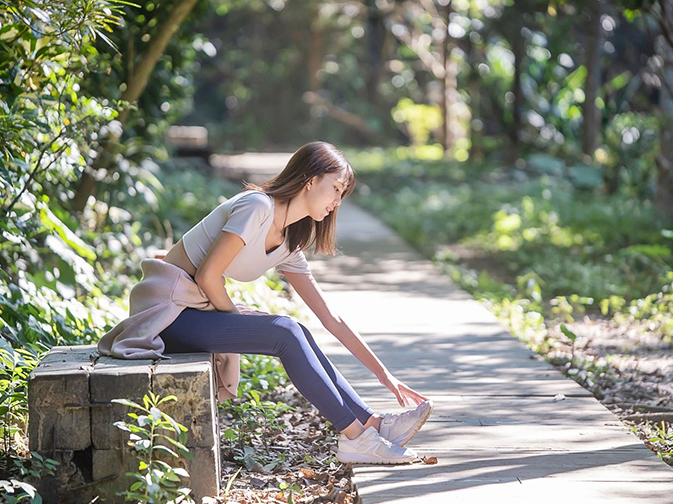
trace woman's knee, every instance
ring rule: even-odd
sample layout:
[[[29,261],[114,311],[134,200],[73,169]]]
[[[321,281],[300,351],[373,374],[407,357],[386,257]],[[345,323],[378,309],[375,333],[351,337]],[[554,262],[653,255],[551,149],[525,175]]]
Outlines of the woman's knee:
[[[302,328],[302,325],[288,316],[279,316],[274,322],[275,326],[282,328],[282,332],[281,345],[286,346],[305,345],[307,341],[306,336]]]

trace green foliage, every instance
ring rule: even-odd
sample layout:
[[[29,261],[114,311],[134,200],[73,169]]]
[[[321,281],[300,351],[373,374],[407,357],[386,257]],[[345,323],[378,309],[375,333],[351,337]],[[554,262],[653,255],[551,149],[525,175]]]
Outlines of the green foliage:
[[[279,483],[279,487],[281,495],[287,499],[287,504],[293,504],[293,495],[296,493],[300,495],[304,495],[300,488],[296,483],[289,483],[281,479]]]
[[[662,421],[660,426],[653,421],[651,426],[649,421],[646,422],[646,428],[653,434],[647,438],[648,444],[651,445],[661,460],[672,466],[673,464],[673,426]]]
[[[255,462],[261,462],[268,471],[283,460],[274,456],[269,452],[268,440],[274,433],[279,431],[280,427],[278,416],[285,411],[291,411],[296,409],[284,403],[262,400],[259,393],[255,390],[249,390],[245,395],[249,401],[236,404],[230,399],[225,400],[224,406],[234,417],[233,425],[224,432],[224,438],[229,441],[237,443],[235,458],[245,464],[249,471]],[[252,445],[252,436],[260,436],[265,450],[264,454],[256,454]]]
[[[177,401],[177,397],[172,395],[161,398],[152,392],[143,397],[143,405],[124,399],[113,399],[112,402],[134,408],[139,413],[129,412],[128,416],[132,418],[133,422],[118,421],[113,424],[120,429],[130,433],[130,438],[127,444],[135,449],[139,463],[138,472],[130,472],[125,474],[137,480],[127,490],[116,494],[131,500],[153,504],[184,503],[194,503],[190,495],[191,489],[184,487],[178,487],[182,478],[188,478],[189,474],[182,468],[174,466],[158,458],[162,455],[178,459],[182,457],[194,460],[186,445],[188,429],[158,408],[163,403],[169,401]],[[173,433],[172,437],[160,431]]]
[[[53,192],[54,186],[72,181],[83,166],[91,144],[98,133],[106,131],[104,125],[117,116],[116,111],[101,100],[78,93],[90,58],[96,58],[92,37],[101,36],[108,39],[101,31],[111,31],[110,25],[119,23],[122,2],[115,0],[98,0],[93,2],[78,1],[67,9],[58,3],[43,1],[33,2],[5,1],[5,8],[0,9],[0,134],[2,153],[0,160],[0,201],[5,212],[9,213],[16,204],[23,203],[29,211],[34,204],[29,195]],[[20,225],[10,222],[8,232],[18,230]]]
[[[28,375],[37,365],[43,354],[37,355],[27,348],[13,348],[8,345],[0,349],[0,435],[2,436],[3,450],[5,454],[10,454],[12,443],[25,449],[25,439],[27,435],[27,418],[28,414],[27,401],[27,387]],[[42,460],[37,455],[36,460]]]
[[[35,504],[41,504],[42,500],[35,488],[35,487],[28,483],[13,479],[9,480],[0,480],[0,495],[3,499],[3,502],[7,502],[9,504],[15,504],[25,499],[25,500]],[[23,490],[23,492],[14,495],[18,489]]]
[[[425,176],[408,177],[405,172],[410,161],[404,159],[396,163],[388,158],[385,167],[363,165],[359,171],[361,184],[354,196],[361,203],[382,217],[405,238],[438,261],[455,281],[492,305],[520,331],[536,333],[535,344],[545,346],[544,320],[549,317],[569,321],[588,310],[614,316],[615,320],[648,320],[664,339],[673,338],[671,299],[673,257],[670,236],[654,213],[650,203],[621,194],[608,195],[588,194],[574,183],[564,164],[539,156],[534,159],[535,170],[545,174],[511,176],[496,169],[485,170],[470,180],[456,176],[433,176],[437,168],[430,162]],[[444,250],[445,244],[454,244],[489,259],[490,267],[477,270],[457,264],[456,253]],[[414,160],[415,169],[421,174],[424,161]],[[448,173],[459,170],[452,163],[446,163]]]
[[[13,479],[7,480],[0,480],[0,497],[4,503],[12,504],[29,499],[30,504],[42,504],[42,498],[31,483],[37,483],[44,475],[54,475],[58,462],[52,459],[46,459],[37,452],[31,452],[31,458],[18,457],[13,460],[15,467],[17,468],[22,480]],[[15,491],[19,489],[24,490],[20,494]]]
[[[392,111],[393,119],[398,123],[404,124],[408,130],[411,141],[414,146],[421,146],[427,144],[430,137],[430,132],[438,128],[442,125],[441,111],[437,105],[415,104],[410,98],[402,98]]]
[[[654,193],[657,175],[656,166],[656,157],[659,152],[659,128],[658,119],[654,116],[642,113],[626,112],[614,116],[605,129],[603,146],[596,153],[597,159],[602,163],[608,185],[613,192],[619,189],[628,196],[638,198],[644,198]]]
[[[256,391],[263,394],[272,391],[278,387],[286,385],[290,381],[278,358],[270,356],[254,354],[246,354],[241,356],[240,364],[241,366],[241,378],[239,382],[238,393],[241,396],[245,396],[249,393]]]

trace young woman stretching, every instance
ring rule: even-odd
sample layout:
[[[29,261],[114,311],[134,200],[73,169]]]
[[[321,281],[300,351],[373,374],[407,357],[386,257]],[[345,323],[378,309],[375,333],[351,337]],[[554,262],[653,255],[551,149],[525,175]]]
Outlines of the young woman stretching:
[[[390,464],[408,463],[418,457],[413,450],[403,447],[428,419],[433,407],[432,402],[393,377],[360,336],[330,308],[311,273],[303,251],[313,244],[316,253],[334,254],[337,207],[354,190],[355,174],[342,153],[330,143],[313,142],[300,147],[279,175],[260,185],[246,184],[246,189],[220,205],[186,233],[162,260],[143,260],[144,279],[131,291],[131,317],[104,336],[98,344],[102,354],[130,358],[162,357],[161,353],[206,352],[221,354],[261,354],[279,357],[289,377],[297,388],[339,431],[337,459],[342,462]],[[253,281],[271,267],[282,273],[326,328],[395,395],[400,405],[417,404],[415,409],[396,414],[377,414],[363,401],[320,349],[307,327],[286,316],[265,314],[232,302],[225,289],[224,276],[241,281]],[[151,272],[168,266],[178,273],[176,277],[161,273],[159,283],[153,283]],[[201,297],[201,304],[185,301],[190,291]],[[153,295],[159,299],[143,309],[140,305]],[[155,335],[146,329],[152,325],[157,329]],[[167,306],[174,308],[166,318]]]

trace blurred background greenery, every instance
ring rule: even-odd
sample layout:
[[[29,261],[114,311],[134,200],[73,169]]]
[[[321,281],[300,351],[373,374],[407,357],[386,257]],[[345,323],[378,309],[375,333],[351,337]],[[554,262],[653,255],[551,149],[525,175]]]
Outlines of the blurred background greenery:
[[[52,345],[93,343],[126,314],[128,289],[138,280],[140,260],[170,246],[212,208],[241,189],[238,184],[222,178],[210,164],[208,155],[245,152],[292,152],[308,141],[327,140],[343,149],[360,179],[354,198],[382,218],[474,295],[488,302],[516,328],[536,330],[538,349],[551,346],[544,324],[587,313],[623,324],[642,322],[668,346],[673,336],[673,3],[668,0],[362,0],[314,2],[306,0],[174,0],[133,3],[115,0],[0,1],[0,273],[1,431],[5,453],[26,451],[25,375]],[[234,296],[267,311],[298,313],[281,278],[270,272],[256,283],[231,285]],[[205,127],[207,144],[180,151],[168,135],[174,125]]]

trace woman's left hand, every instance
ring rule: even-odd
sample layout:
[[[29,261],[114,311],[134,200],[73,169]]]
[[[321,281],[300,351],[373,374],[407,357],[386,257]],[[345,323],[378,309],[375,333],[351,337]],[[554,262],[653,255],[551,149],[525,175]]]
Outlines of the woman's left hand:
[[[407,405],[411,406],[411,400],[417,404],[419,404],[427,399],[426,397],[407,386],[390,374],[386,374],[383,378],[379,378],[380,382],[387,388],[393,392],[397,399],[399,404],[403,407]]]
[[[234,302],[234,305],[238,310],[240,314],[249,315],[271,315],[268,313],[263,311],[257,310],[251,308],[245,304],[240,302]]]

